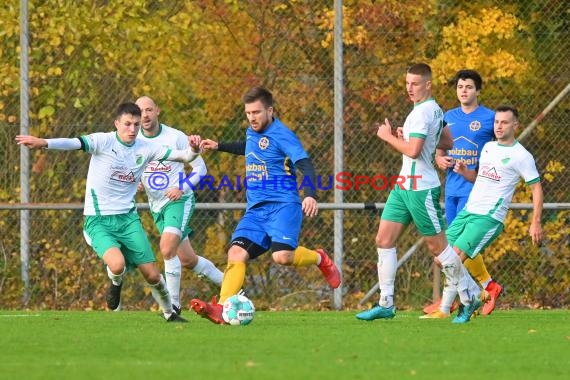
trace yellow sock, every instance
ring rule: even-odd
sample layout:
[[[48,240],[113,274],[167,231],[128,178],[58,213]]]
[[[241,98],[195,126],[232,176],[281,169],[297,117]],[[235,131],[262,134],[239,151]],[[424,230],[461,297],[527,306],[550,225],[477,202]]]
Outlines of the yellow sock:
[[[294,253],[293,266],[300,267],[312,265],[317,265],[319,255],[316,251],[309,249],[305,247],[299,246]]]
[[[228,262],[225,270],[220,293],[220,297],[218,301],[219,304],[223,304],[225,300],[233,295],[237,294],[242,287],[245,280],[246,263],[242,262]]]
[[[474,259],[468,259],[463,263],[471,275],[481,284],[485,282],[490,280],[492,278],[488,272],[482,257],[479,253]]]

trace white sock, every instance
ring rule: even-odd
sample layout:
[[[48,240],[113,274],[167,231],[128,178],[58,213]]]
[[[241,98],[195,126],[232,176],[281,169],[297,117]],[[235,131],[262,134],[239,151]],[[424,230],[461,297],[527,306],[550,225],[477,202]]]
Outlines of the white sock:
[[[391,307],[394,303],[394,289],[397,267],[397,258],[396,247],[387,249],[377,248],[378,256],[378,261],[377,268],[379,281],[380,297],[379,305],[385,307]]]
[[[148,284],[151,288],[151,292],[153,297],[163,312],[164,316],[168,319],[173,312],[171,299],[163,276],[161,274],[160,281],[156,284]]]
[[[117,275],[112,272],[109,268],[110,267],[106,266],[107,273],[113,284],[117,286],[121,285],[122,281],[123,281],[123,277],[126,271],[126,268],[123,269],[122,273],[121,273]]]
[[[174,256],[173,258],[164,260],[165,273],[165,277],[166,285],[171,297],[172,303],[178,307],[180,306],[180,293],[181,271],[181,264],[180,260],[178,256]]]
[[[458,285],[462,276],[461,268],[462,266],[461,260],[455,252],[452,247],[448,245],[441,254],[437,256],[437,258],[441,264],[442,268],[442,272],[445,274],[446,280],[446,286],[450,295],[452,292],[459,291]],[[442,305],[444,301],[449,302],[446,300],[442,299]],[[452,299],[451,303],[454,301]]]
[[[449,314],[453,303],[457,295],[457,291],[455,287],[448,281],[446,276],[445,285],[443,289],[441,303],[439,309],[442,312]]]
[[[480,293],[480,289],[478,284],[474,280],[469,273],[465,266],[464,267],[462,263],[461,268],[461,277],[458,283],[457,290],[462,304],[467,305],[471,304],[472,297],[479,297]]]
[[[192,270],[199,275],[203,275],[219,286],[221,285],[223,278],[223,273],[217,268],[215,266],[211,261],[201,256],[197,256],[198,258],[197,264],[195,266]]]

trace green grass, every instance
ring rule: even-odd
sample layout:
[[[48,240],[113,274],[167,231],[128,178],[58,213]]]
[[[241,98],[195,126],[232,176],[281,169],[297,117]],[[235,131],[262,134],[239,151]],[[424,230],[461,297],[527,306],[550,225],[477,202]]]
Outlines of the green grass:
[[[464,325],[453,325],[450,320],[418,320],[419,312],[399,312],[394,320],[366,322],[356,320],[353,312],[257,312],[252,325],[241,327],[215,325],[188,312],[184,314],[191,322],[187,324],[167,324],[153,312],[30,312],[0,311],[0,379],[239,379],[457,379],[566,379],[570,370],[570,310],[538,311],[520,311],[497,311],[490,318],[479,317]]]

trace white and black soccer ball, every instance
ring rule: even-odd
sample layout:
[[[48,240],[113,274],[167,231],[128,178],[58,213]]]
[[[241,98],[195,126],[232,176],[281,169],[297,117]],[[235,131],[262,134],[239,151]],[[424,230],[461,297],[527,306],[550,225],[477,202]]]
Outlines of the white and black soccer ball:
[[[252,322],[255,312],[255,308],[251,300],[245,296],[239,294],[229,297],[223,304],[222,316],[225,322],[231,325],[247,325]]]

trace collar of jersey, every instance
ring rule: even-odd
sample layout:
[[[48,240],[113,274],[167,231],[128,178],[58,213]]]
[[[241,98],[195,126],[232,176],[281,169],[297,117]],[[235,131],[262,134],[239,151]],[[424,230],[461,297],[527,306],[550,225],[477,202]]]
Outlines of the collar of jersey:
[[[163,124],[161,123],[159,123],[159,131],[156,135],[152,136],[149,136],[145,135],[144,131],[141,127],[140,131],[143,137],[150,139],[158,137],[161,133],[163,128]]]
[[[127,147],[132,147],[135,143],[135,142],[134,140],[132,144],[128,144],[122,141],[119,137],[117,132],[115,132],[115,136],[118,142],[123,145]]]
[[[417,105],[418,106],[426,102],[430,101],[434,101],[435,99],[433,97],[429,97],[429,98],[421,102],[414,104],[414,109]]]
[[[513,147],[518,144],[518,140],[516,139],[515,139],[512,145],[505,145],[497,142],[498,147],[499,146],[506,147],[508,148],[509,147]]]

